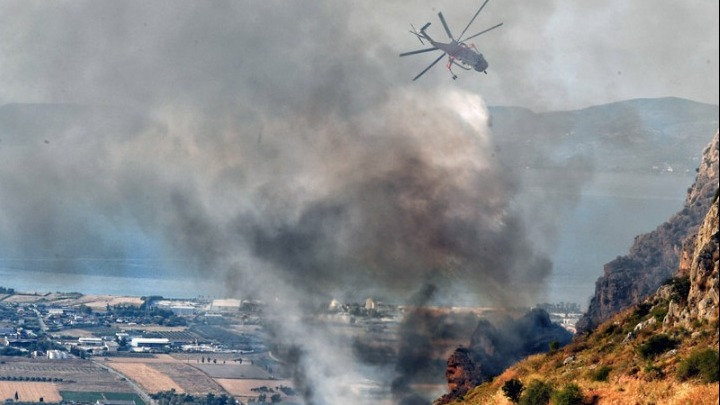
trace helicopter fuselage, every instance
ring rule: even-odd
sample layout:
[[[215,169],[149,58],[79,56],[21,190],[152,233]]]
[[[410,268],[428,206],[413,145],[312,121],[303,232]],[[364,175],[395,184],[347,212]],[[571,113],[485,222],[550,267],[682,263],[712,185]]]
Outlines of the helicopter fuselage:
[[[482,54],[473,49],[474,47],[469,46],[463,42],[459,42],[454,40],[449,43],[445,43],[434,41],[423,29],[421,32],[422,36],[432,44],[436,48],[441,50],[446,53],[449,57],[451,65],[456,60],[458,60],[463,64],[470,67],[479,72],[486,72],[489,65]]]
[[[485,72],[489,66],[483,55],[464,43],[455,41],[448,43],[440,43],[431,40],[431,44],[446,53],[449,57],[452,63],[453,60],[458,60],[465,65],[470,67],[479,72]]]

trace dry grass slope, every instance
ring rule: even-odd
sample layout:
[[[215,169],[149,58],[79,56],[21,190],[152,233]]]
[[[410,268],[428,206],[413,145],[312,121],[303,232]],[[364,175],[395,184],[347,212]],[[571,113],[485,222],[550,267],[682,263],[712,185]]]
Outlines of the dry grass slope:
[[[531,356],[510,368],[492,381],[477,387],[466,395],[458,404],[472,405],[485,404],[503,405],[512,403],[503,395],[502,386],[512,378],[519,379],[525,386],[534,379],[549,382],[557,390],[572,382],[580,386],[583,392],[586,404],[605,405],[710,405],[719,403],[718,393],[719,383],[705,383],[699,378],[684,381],[677,377],[680,363],[696,350],[707,348],[718,350],[718,321],[698,323],[692,332],[681,327],[664,329],[661,322],[650,321],[659,311],[654,307],[636,306],[619,314],[589,335],[577,337],[574,342],[555,353]],[[674,348],[662,347],[660,353],[648,355],[646,349],[659,340],[661,334],[676,342]],[[641,323],[645,325],[643,329],[635,331],[635,326]],[[658,301],[655,306],[665,304]]]

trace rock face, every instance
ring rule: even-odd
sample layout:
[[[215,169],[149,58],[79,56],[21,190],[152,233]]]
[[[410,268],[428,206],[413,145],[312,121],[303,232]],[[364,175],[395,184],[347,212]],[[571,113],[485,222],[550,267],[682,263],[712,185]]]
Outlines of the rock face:
[[[692,250],[692,254],[688,256],[688,252],[684,250],[684,256],[679,271],[679,275],[689,277],[690,287],[687,299],[683,302],[671,301],[664,322],[664,326],[682,326],[690,330],[694,322],[709,320],[717,320],[719,316],[720,298],[718,283],[719,278],[720,238],[719,231],[718,198],[716,193],[715,199],[706,217],[697,234],[688,240],[685,245],[686,249]]]
[[[518,319],[507,318],[494,323],[484,319],[480,320],[477,327],[472,336],[470,348],[458,348],[449,358],[446,376],[450,393],[439,399],[435,404],[446,404],[451,403],[477,385],[501,373],[510,365],[529,355],[549,351],[551,342],[556,342],[560,345],[564,345],[570,342],[572,335],[559,325],[552,323],[547,312],[541,309],[534,309]]]
[[[448,360],[447,365],[447,369],[445,375],[448,382],[448,386],[451,393],[457,393],[461,395],[483,382],[484,380],[479,357],[472,349],[460,348],[455,350]]]
[[[577,325],[578,331],[582,332],[591,330],[624,308],[637,303],[656,291],[661,284],[675,273],[679,266],[689,268],[690,264],[689,259],[694,248],[693,239],[688,239],[696,233],[710,207],[718,188],[718,134],[716,133],[710,145],[704,150],[695,183],[689,190],[684,208],[654,231],[637,237],[628,255],[617,258],[604,266],[604,275],[597,280],[595,292],[587,312]]]

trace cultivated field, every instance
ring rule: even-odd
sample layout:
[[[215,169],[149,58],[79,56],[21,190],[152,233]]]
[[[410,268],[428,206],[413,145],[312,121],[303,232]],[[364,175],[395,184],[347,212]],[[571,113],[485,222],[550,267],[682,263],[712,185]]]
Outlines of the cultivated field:
[[[209,364],[195,364],[194,367],[198,368],[211,377],[216,379],[220,378],[233,379],[249,379],[268,380],[272,381],[272,375],[262,368],[252,364]]]
[[[188,358],[184,361],[172,356],[164,354],[159,354],[152,357],[139,358],[133,357],[114,357],[103,360],[96,360],[122,373],[132,379],[150,392],[156,392],[173,388],[177,391],[193,394],[201,394],[212,393],[219,394],[225,391],[211,378],[193,365],[187,364]],[[147,387],[146,381],[149,377],[147,373],[156,373],[152,375],[161,375],[165,382],[174,385],[161,389],[157,387]],[[142,374],[143,370],[146,374]]]
[[[146,391],[150,393],[154,393],[162,391],[167,391],[173,389],[180,393],[185,392],[183,388],[168,376],[145,363],[131,363],[109,362],[107,365],[136,382]]]
[[[9,377],[40,377],[63,380],[55,383],[58,390],[77,391],[120,392],[133,392],[131,386],[103,368],[88,360],[72,359],[57,360],[20,358],[16,357],[0,357],[0,376]]]
[[[235,397],[243,401],[253,398],[257,398],[260,392],[251,390],[254,388],[266,387],[273,390],[273,393],[281,393],[282,397],[286,397],[279,389],[280,386],[292,387],[293,385],[291,381],[287,380],[269,380],[247,379],[225,379],[219,378],[215,380],[229,393]]]
[[[58,402],[62,399],[58,390],[56,384],[48,382],[26,382],[0,381],[0,402],[9,399],[15,399],[16,392],[18,396],[18,401],[25,402],[38,402],[42,400],[46,402]]]
[[[251,391],[251,389],[266,386],[264,387],[272,388],[279,392],[278,387],[283,386],[292,387],[293,383],[289,380],[272,380],[250,379],[220,379],[216,379],[220,385],[231,394],[235,396],[257,396],[257,392]]]
[[[129,305],[138,307],[143,303],[140,297],[123,296],[101,295],[85,295],[79,301],[97,311],[98,310],[104,311],[107,305],[113,306],[116,305]]]
[[[74,306],[84,304],[96,310],[104,310],[107,305],[118,305],[118,304],[139,306],[143,303],[140,297],[101,295],[84,295],[76,293],[56,293],[29,294],[17,293],[5,299],[4,302],[19,303],[32,303],[39,302],[64,306]]]

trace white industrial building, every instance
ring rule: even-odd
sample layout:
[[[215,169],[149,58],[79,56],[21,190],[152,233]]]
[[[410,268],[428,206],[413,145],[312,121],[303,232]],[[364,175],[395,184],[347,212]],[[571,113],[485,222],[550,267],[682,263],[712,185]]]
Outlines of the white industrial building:
[[[235,299],[214,299],[211,303],[210,310],[215,311],[238,311],[242,303],[241,300]]]
[[[132,338],[130,344],[131,347],[138,349],[137,351],[141,351],[144,349],[155,349],[168,347],[170,343],[169,339],[165,338]]]
[[[50,359],[67,359],[68,357],[68,353],[64,351],[56,350],[48,350],[46,354],[47,358]]]
[[[92,337],[82,337],[78,339],[78,345],[81,346],[102,346],[104,345],[104,341],[100,338]]]

